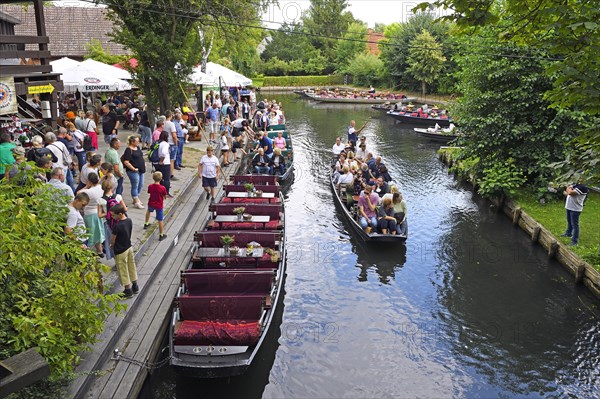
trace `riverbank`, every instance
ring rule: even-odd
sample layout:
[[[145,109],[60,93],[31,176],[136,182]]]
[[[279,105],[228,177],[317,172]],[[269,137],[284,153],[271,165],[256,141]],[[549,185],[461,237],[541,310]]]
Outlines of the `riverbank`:
[[[600,220],[600,193],[591,193],[586,201],[585,208],[586,216],[580,219],[580,235],[579,246],[567,246],[569,238],[560,236],[565,230],[566,226],[564,202],[558,199],[546,200],[541,204],[532,189],[522,188],[514,199],[506,198],[491,198],[491,202],[512,219],[514,225],[518,226],[528,234],[533,242],[537,242],[547,250],[548,256],[556,259],[574,276],[575,282],[584,284],[596,297],[600,298],[600,236],[595,221]],[[442,147],[438,153],[440,160],[450,167],[453,165],[452,152],[450,147]],[[466,179],[476,190],[477,185],[474,176]],[[583,235],[587,233],[587,237],[583,240]]]

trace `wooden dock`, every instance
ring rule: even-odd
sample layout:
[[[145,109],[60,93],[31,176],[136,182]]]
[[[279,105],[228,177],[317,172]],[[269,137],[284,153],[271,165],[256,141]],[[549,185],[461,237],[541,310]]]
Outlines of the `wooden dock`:
[[[162,339],[168,328],[173,299],[180,283],[180,272],[189,262],[193,242],[194,232],[200,228],[208,216],[209,203],[206,199],[199,179],[195,177],[180,195],[177,207],[171,208],[170,221],[165,225],[168,239],[160,242],[151,238],[136,255],[140,289],[140,295],[126,301],[129,307],[123,316],[110,316],[105,325],[105,329],[91,352],[82,354],[82,361],[76,371],[79,376],[69,387],[68,398],[137,398],[149,372],[145,365],[157,358],[161,348]],[[226,168],[227,179],[236,173],[242,164],[241,160],[235,167]],[[117,360],[111,359],[117,348],[125,359]],[[220,179],[218,189],[222,189],[223,179]]]

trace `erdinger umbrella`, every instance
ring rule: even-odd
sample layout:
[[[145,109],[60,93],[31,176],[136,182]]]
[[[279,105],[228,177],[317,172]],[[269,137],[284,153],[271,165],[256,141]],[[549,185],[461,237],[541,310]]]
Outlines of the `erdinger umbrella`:
[[[64,91],[71,92],[78,90],[81,92],[106,92],[131,90],[132,87],[130,83],[124,80],[113,77],[100,73],[99,71],[88,68],[81,63],[81,64],[62,72],[61,80],[64,82]]]
[[[194,68],[192,73],[190,76],[190,81],[195,84],[203,85],[216,86],[218,85],[218,80],[216,81],[207,74],[202,72],[200,66]]]

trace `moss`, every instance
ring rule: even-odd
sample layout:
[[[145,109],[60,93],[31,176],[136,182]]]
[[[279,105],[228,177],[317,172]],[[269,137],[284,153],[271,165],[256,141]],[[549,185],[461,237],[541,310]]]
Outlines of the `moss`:
[[[526,212],[554,234],[562,243],[568,244],[570,239],[567,237],[560,237],[565,231],[567,226],[566,213],[564,206],[564,198],[554,198],[547,200],[544,204],[540,203],[537,192],[531,189],[525,189],[517,194],[514,199],[517,204]],[[579,242],[577,246],[570,248],[579,256],[600,271],[600,193],[590,192],[584,206],[580,219],[580,233]]]

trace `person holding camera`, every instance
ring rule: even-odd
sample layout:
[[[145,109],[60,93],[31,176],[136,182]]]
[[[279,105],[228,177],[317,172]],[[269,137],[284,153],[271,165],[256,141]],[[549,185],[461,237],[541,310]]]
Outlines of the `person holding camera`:
[[[571,237],[571,242],[567,245],[571,246],[575,246],[578,244],[579,232],[579,219],[589,190],[585,185],[577,183],[578,184],[568,185],[564,193],[566,196],[566,201],[565,206],[568,226],[566,232],[560,236],[562,237]]]

